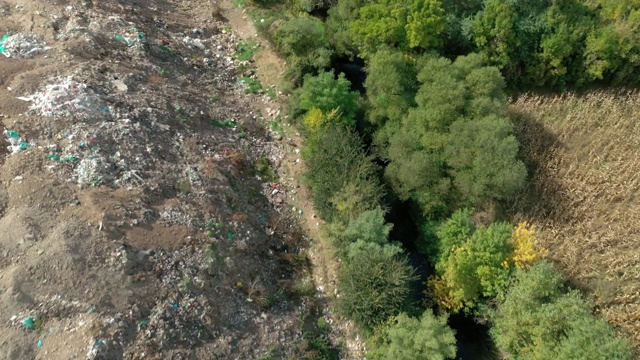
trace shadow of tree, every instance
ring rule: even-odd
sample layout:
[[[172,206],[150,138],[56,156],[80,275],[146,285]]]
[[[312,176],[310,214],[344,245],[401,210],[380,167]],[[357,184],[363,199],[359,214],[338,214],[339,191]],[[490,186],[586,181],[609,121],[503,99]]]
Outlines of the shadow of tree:
[[[544,221],[550,219],[562,222],[568,221],[570,212],[567,207],[570,203],[568,190],[557,175],[557,169],[558,155],[564,147],[556,135],[537,118],[527,113],[521,112],[515,109],[509,109],[509,115],[515,124],[514,133],[520,143],[520,156],[528,170],[529,180],[524,190],[514,197],[510,203],[505,204],[506,217],[512,220]]]

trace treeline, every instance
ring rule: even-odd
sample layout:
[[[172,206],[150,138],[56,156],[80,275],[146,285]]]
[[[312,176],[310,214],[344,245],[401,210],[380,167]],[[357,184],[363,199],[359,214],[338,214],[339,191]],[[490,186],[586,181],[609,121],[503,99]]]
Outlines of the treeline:
[[[357,56],[367,59],[382,47],[389,46],[411,55],[431,52],[453,59],[457,56],[478,52],[487,64],[498,67],[511,87],[551,87],[582,86],[592,83],[636,84],[640,79],[640,3],[636,0],[536,0],[530,1],[508,0],[407,0],[403,1],[387,0],[289,0],[287,6],[294,14],[329,8],[325,25],[303,17],[294,17],[287,22],[276,37],[291,40],[303,34],[309,35],[305,42],[298,43],[308,54],[306,66],[327,66],[326,60],[332,56]],[[296,49],[284,46],[283,51],[305,56]],[[256,0],[257,3],[279,2],[272,0]],[[265,25],[272,25],[274,18]]]
[[[535,246],[535,229],[525,223],[515,225],[479,219],[476,209],[489,208],[511,198],[526,187],[527,169],[518,157],[519,145],[506,112],[506,88],[529,86],[565,87],[596,82],[634,81],[637,59],[636,38],[640,1],[539,1],[337,0],[294,0],[269,4],[277,10],[262,9],[255,23],[286,59],[289,67],[286,79],[291,91],[290,109],[307,141],[302,155],[308,168],[305,178],[318,214],[327,222],[326,233],[340,258],[338,310],[370,334],[368,359],[447,359],[456,357],[455,332],[447,326],[447,314],[461,312],[481,318],[491,325],[490,334],[503,355],[518,359],[630,359],[634,356],[629,342],[617,336],[609,325],[593,316],[590,304],[566,285],[564,280],[544,258],[544,250]],[[392,225],[385,222],[387,206],[392,198],[414,205],[413,219],[422,230],[419,239],[392,239],[412,242],[432,263],[436,272],[423,287],[436,308],[414,301],[418,278],[400,243],[390,241]],[[353,91],[346,77],[330,70],[333,59],[346,56],[365,59],[365,95]],[[329,7],[326,19],[309,16],[308,12]]]

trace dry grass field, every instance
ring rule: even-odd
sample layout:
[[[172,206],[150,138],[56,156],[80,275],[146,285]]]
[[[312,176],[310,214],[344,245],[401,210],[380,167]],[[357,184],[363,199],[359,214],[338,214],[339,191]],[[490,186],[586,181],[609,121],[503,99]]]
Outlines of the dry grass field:
[[[513,100],[509,109],[517,125],[517,132],[522,144],[522,154],[529,168],[531,179],[529,189],[517,198],[509,212],[515,220],[529,220],[537,226],[539,244],[548,249],[548,256],[566,276],[594,302],[597,313],[620,331],[634,340],[636,348],[640,348],[640,91],[596,91],[581,95],[571,94],[547,96],[525,95]]]

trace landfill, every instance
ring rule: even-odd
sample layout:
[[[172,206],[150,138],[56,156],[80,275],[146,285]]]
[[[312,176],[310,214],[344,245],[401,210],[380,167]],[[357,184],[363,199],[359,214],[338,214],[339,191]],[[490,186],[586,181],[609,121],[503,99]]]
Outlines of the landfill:
[[[0,113],[6,146],[0,155],[0,320],[0,359],[211,359],[302,358],[310,351],[301,320],[326,308],[324,297],[292,295],[293,284],[311,276],[300,260],[306,239],[299,234],[297,219],[308,212],[292,212],[287,202],[292,195],[291,182],[273,175],[285,164],[286,136],[269,125],[282,120],[278,102],[262,94],[247,94],[240,78],[251,61],[236,61],[236,50],[243,39],[234,28],[248,24],[241,9],[228,2],[198,0],[187,3],[176,0],[152,2],[0,0],[0,53]]]

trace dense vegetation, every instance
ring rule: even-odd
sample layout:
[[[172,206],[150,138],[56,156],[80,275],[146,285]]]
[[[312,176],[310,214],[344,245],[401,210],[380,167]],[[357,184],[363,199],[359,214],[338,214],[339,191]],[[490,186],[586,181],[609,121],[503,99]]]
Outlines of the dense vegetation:
[[[446,324],[448,313],[469,313],[491,325],[491,336],[504,356],[519,359],[632,359],[631,346],[607,324],[593,316],[591,307],[576,290],[571,290],[535,244],[535,229],[526,223],[511,225],[484,210],[499,208],[526,186],[527,169],[519,157],[519,144],[513,133],[513,124],[506,111],[507,92],[533,87],[557,90],[599,82],[603,84],[636,83],[639,68],[640,0],[481,1],[396,0],[291,0],[283,4],[270,4],[291,12],[262,11],[258,27],[290,63],[286,80],[292,92],[290,109],[307,139],[303,157],[309,169],[305,178],[318,214],[327,221],[326,232],[342,263],[339,273],[340,296],[335,305],[371,336],[369,356],[374,359],[446,359],[455,357],[454,333]],[[390,239],[392,225],[385,222],[386,211],[400,203],[412,209],[412,219],[422,229],[417,239]],[[346,77],[330,71],[331,61],[343,57],[364,59],[367,76],[364,95],[352,91]],[[399,242],[412,244],[430,260],[435,274],[421,285]],[[423,288],[434,305],[438,316],[423,302],[416,301],[415,288]],[[321,20],[306,13],[319,9],[329,10],[327,18]]]

